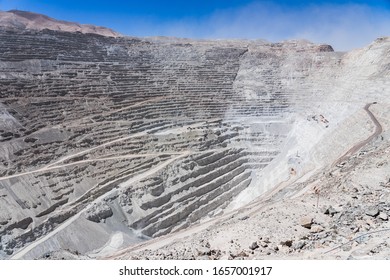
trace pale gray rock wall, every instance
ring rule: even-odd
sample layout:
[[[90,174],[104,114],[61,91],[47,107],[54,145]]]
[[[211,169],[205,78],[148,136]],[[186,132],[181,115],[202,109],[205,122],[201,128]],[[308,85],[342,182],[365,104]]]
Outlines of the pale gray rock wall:
[[[52,31],[14,30],[0,29],[0,214],[1,250],[6,257],[32,258],[44,255],[45,251],[66,250],[97,254],[106,250],[104,244],[119,232],[126,235],[119,247],[176,231],[219,215],[232,207],[238,207],[255,198],[290,176],[300,176],[332,161],[352,142],[370,132],[369,124],[344,143],[339,143],[326,158],[323,153],[346,135],[338,129],[339,125],[351,128],[360,127],[361,118],[358,109],[368,101],[387,96],[388,59],[377,59],[390,49],[388,39],[373,44],[370,48],[350,54],[333,53],[330,46],[318,46],[305,41],[293,41],[275,44],[255,41],[213,41],[154,38],[149,39],[104,37],[99,35]],[[343,96],[352,89],[358,101],[351,103]],[[84,235],[88,232],[95,236],[86,246]],[[370,68],[369,77],[365,77],[367,71],[359,71],[360,67]],[[98,209],[93,205],[106,205]],[[74,234],[69,236],[70,228]]]

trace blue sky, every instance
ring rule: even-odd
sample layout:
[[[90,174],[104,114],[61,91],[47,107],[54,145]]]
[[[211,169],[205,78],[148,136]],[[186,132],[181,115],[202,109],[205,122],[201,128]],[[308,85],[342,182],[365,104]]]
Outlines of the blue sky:
[[[110,27],[121,33],[132,36],[169,36],[199,38],[232,38],[265,39],[272,42],[290,39],[304,38],[317,43],[329,43],[337,50],[346,50],[365,46],[379,36],[390,36],[390,0],[358,1],[332,0],[324,1],[302,1],[284,0],[278,1],[244,0],[210,0],[184,1],[172,0],[164,1],[150,0],[126,1],[54,0],[50,1],[18,0],[0,0],[0,10],[18,9],[42,13],[55,18]]]

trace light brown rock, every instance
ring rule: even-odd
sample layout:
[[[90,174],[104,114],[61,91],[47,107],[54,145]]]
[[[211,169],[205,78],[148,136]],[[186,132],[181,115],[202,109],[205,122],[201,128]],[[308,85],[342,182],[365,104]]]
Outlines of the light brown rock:
[[[313,218],[309,216],[305,216],[300,219],[300,224],[302,227],[310,229],[312,225],[313,221]]]

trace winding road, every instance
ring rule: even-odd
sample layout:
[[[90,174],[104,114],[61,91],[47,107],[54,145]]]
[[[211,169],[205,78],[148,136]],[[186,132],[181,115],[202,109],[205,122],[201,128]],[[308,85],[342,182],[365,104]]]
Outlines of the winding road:
[[[352,147],[332,164],[332,168],[333,167],[345,161],[358,151],[363,147],[370,142],[376,137],[381,134],[383,130],[382,126],[374,115],[369,109],[371,105],[375,104],[377,103],[369,103],[365,105],[364,109],[367,113],[374,124],[375,126],[375,130],[373,134],[366,139],[362,141],[359,142]]]

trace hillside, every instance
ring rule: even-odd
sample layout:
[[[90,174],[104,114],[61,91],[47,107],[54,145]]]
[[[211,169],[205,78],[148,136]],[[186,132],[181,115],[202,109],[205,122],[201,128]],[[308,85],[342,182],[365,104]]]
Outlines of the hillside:
[[[57,20],[44,15],[31,12],[16,10],[11,10],[7,12],[0,11],[0,25],[3,29],[20,30],[40,30],[47,29],[57,31],[59,31],[89,33],[97,34],[105,36],[117,37],[121,35],[113,30],[105,27],[96,26],[88,24],[82,24],[65,21],[61,20]]]

